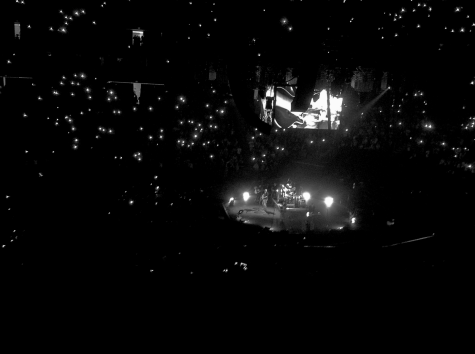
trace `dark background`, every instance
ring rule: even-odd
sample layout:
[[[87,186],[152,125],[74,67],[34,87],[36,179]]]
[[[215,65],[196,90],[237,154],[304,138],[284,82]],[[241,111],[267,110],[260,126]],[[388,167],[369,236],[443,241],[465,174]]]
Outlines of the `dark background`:
[[[240,69],[233,74],[239,79],[250,82],[246,69],[257,65],[300,69],[299,75],[305,75],[304,66],[311,64],[347,68],[349,74],[359,66],[389,72],[394,91],[380,103],[385,109],[384,120],[394,113],[393,104],[410,94],[405,104],[404,119],[409,122],[425,107],[411,95],[419,89],[428,101],[427,115],[437,128],[437,139],[446,138],[451,146],[473,146],[473,138],[459,130],[474,114],[473,24],[475,20],[468,1],[428,1],[425,8],[412,1],[377,2],[349,1],[252,1],[191,1],[150,2],[144,1],[109,1],[101,8],[101,1],[42,2],[29,0],[25,5],[10,1],[0,4],[2,48],[0,74],[10,76],[32,76],[37,84],[10,81],[2,91],[2,115],[5,119],[6,163],[9,208],[14,209],[5,243],[15,240],[13,230],[22,230],[26,236],[17,250],[9,254],[7,263],[14,268],[22,264],[48,264],[54,269],[59,264],[72,264],[89,254],[102,269],[110,269],[109,263],[120,263],[125,268],[139,263],[141,271],[149,271],[157,258],[149,253],[149,243],[131,235],[143,235],[166,229],[164,225],[148,227],[155,214],[146,206],[156,182],[172,190],[172,198],[185,198],[181,193],[204,185],[215,166],[201,161],[205,153],[183,157],[176,152],[176,140],[181,137],[177,122],[198,117],[207,123],[204,103],[210,102],[214,109],[222,108],[224,100],[235,96],[236,105],[226,110],[231,122],[215,140],[220,143],[234,131],[243,150],[248,149],[249,132],[255,129],[252,119],[245,121],[237,99],[242,92],[226,82],[207,83],[208,62],[223,63],[223,67]],[[418,218],[436,220],[446,235],[455,234],[457,242],[465,239],[464,227],[470,228],[470,178],[440,171],[436,161],[410,160],[403,152],[395,158],[387,151],[366,154],[347,149],[334,149],[337,170],[353,179],[363,178],[374,187],[368,199],[376,205],[390,195],[377,195],[378,184],[393,185],[408,194],[415,194],[424,203],[412,205],[399,214],[410,215],[407,231]],[[140,113],[132,119],[133,93],[104,83],[110,79],[130,81],[165,83],[163,90],[142,86],[142,96],[163,119],[155,120],[144,104],[139,107]],[[93,101],[72,99],[68,89],[57,86],[63,75],[69,80],[82,70],[87,72],[86,84],[94,90]],[[81,137],[79,155],[72,152],[69,126],[54,127],[52,120],[65,115],[77,116],[82,109],[91,108],[85,120],[74,119]],[[108,87],[117,91],[120,101],[116,106],[125,111],[121,117],[112,116],[105,102]],[[130,50],[132,28],[145,28],[145,43],[141,51]],[[86,13],[69,22],[67,35],[57,32],[65,20],[59,9],[69,16],[76,9],[85,9]],[[109,140],[96,142],[97,124],[113,127],[117,133]],[[146,133],[155,134],[162,128],[166,130],[166,139],[158,149],[146,142]],[[125,190],[145,202],[131,213]],[[20,43],[13,41],[13,22],[19,20],[22,25]],[[131,157],[138,149],[144,152],[146,162],[139,166]],[[199,165],[199,172],[182,169],[172,173],[176,164]],[[175,106],[179,95],[185,95],[188,104],[176,114]],[[56,102],[51,94],[52,88],[61,90],[62,96]],[[105,210],[117,211],[111,220],[104,221]],[[198,231],[190,231],[185,240],[196,240]],[[128,69],[124,70],[115,60],[122,57]],[[119,155],[129,156],[118,164],[112,158]],[[183,206],[183,215],[192,211],[191,207]],[[153,181],[153,175],[160,175],[160,182]],[[404,17],[394,21],[395,12]],[[100,67],[101,56],[108,64]],[[294,146],[306,140],[303,135]],[[236,241],[243,234],[235,231]],[[217,191],[215,181],[208,184]],[[181,229],[176,222],[170,228]],[[40,171],[48,178],[38,178]],[[164,98],[157,104],[158,94]],[[164,255],[169,250],[161,246]]]

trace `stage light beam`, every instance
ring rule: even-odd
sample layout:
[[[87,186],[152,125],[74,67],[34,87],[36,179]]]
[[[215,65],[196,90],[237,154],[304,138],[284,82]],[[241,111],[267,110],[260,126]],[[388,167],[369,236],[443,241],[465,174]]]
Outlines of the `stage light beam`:
[[[332,206],[333,202],[333,198],[331,197],[326,197],[324,200],[324,202],[327,208],[330,208]]]

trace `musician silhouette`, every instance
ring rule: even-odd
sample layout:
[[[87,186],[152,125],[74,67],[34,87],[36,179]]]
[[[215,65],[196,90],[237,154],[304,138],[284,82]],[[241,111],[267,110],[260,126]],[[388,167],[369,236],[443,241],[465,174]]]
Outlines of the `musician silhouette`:
[[[261,197],[261,201],[262,205],[266,208],[267,207],[268,195],[268,191],[269,190],[265,189]]]

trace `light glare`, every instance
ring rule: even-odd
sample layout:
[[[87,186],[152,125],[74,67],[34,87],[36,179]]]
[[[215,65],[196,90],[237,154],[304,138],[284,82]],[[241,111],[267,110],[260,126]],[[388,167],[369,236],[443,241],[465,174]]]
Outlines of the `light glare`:
[[[324,200],[324,202],[327,208],[330,208],[332,206],[333,202],[333,198],[331,197],[326,197]]]

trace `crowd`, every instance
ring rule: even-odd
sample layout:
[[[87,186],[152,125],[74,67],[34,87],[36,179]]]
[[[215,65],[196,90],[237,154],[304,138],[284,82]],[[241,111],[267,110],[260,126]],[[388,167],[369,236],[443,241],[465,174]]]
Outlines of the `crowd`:
[[[338,144],[340,148],[349,148],[363,150],[369,150],[386,154],[388,157],[403,156],[409,160],[417,160],[422,159],[428,162],[445,167],[446,172],[451,174],[464,173],[475,173],[474,155],[473,151],[474,142],[470,125],[462,127],[454,127],[449,124],[437,127],[425,119],[416,119],[412,117],[408,119],[403,116],[393,119],[385,117],[380,107],[376,107],[363,115]]]
[[[108,225],[126,222],[128,232],[146,231],[160,200],[189,200],[216,190],[220,184],[246,175],[260,181],[255,192],[256,201],[265,204],[278,197],[278,186],[265,182],[280,166],[289,161],[326,162],[356,153],[375,152],[388,159],[397,158],[419,164],[421,160],[451,175],[462,175],[474,173],[472,125],[443,129],[421,119],[394,118],[377,106],[367,111],[351,125],[331,135],[319,130],[274,129],[268,135],[240,121],[228,87],[215,84],[211,81],[189,85],[141,86],[140,93],[134,92],[132,84],[109,83],[98,70],[72,70],[46,81],[8,80],[0,95],[6,111],[11,112],[5,121],[9,136],[8,145],[10,149],[7,163],[10,183],[7,199],[11,232],[1,244],[10,247],[23,235],[47,230],[48,226],[41,219],[59,218],[61,227],[56,226],[58,235],[72,224],[79,223],[70,215],[77,213],[87,220],[89,213],[96,215],[90,220],[97,221],[114,214],[114,222],[110,221],[97,229],[105,231]],[[86,231],[86,224],[76,232]]]

